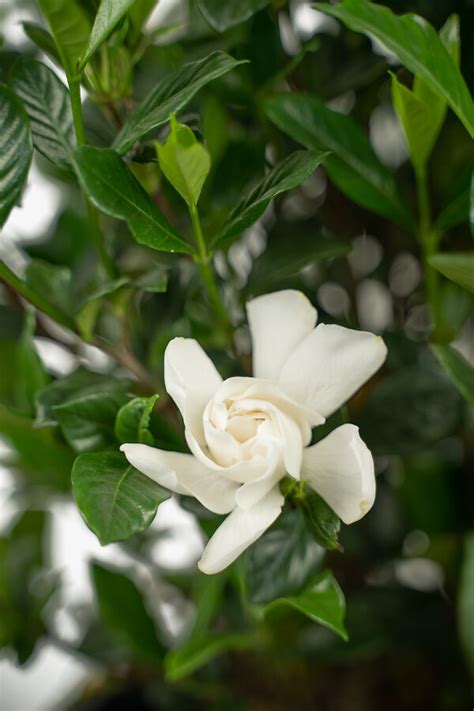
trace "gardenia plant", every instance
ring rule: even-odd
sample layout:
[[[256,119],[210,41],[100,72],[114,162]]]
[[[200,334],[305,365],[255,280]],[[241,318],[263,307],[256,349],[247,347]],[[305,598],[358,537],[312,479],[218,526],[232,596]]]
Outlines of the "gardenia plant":
[[[161,485],[179,494],[195,496],[207,509],[218,514],[229,514],[210,539],[198,564],[201,571],[208,574],[217,573],[229,565],[277,519],[284,503],[279,483],[287,475],[312,487],[347,525],[357,521],[369,511],[374,502],[376,488],[372,455],[353,424],[343,424],[311,447],[312,428],[320,425],[359,389],[383,364],[387,351],[382,339],[371,333],[353,330],[336,325],[316,324],[317,312],[300,291],[285,290],[255,298],[246,305],[253,346],[253,377],[233,377],[224,381],[207,355],[194,339],[175,338],[168,344],[165,354],[165,387],[183,415],[186,440],[192,453],[186,454],[166,451],[142,444],[128,443],[120,447],[132,465]]]

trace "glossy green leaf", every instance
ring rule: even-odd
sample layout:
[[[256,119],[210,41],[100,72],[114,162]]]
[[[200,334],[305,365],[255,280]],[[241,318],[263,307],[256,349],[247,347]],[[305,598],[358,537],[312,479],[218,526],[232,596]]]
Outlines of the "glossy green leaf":
[[[248,550],[245,561],[245,573],[248,598],[251,603],[265,603],[278,597],[299,591],[316,572],[325,552],[312,538],[307,529],[303,515],[299,509],[286,509],[271,528]]]
[[[224,32],[229,28],[241,23],[248,19],[257,12],[265,7],[269,4],[270,0],[245,0],[222,2],[222,0],[195,0],[198,8],[204,18],[212,28],[218,32]]]
[[[255,646],[255,635],[251,633],[237,632],[224,634],[215,633],[199,638],[190,641],[182,647],[168,653],[165,658],[165,671],[167,679],[173,682],[184,678],[211,661],[216,657],[226,652],[250,649]]]
[[[67,441],[76,452],[96,451],[115,445],[114,423],[118,411],[128,400],[128,396],[121,392],[114,391],[110,392],[92,392],[85,394],[81,394],[75,398],[53,407],[54,416],[59,424]]]
[[[154,519],[158,506],[170,496],[170,492],[164,489],[130,465],[122,454],[117,451],[80,454],[75,461],[72,472],[73,493],[77,504],[89,528],[96,534],[102,545],[130,538],[133,535],[146,529]]]
[[[307,148],[315,151],[326,150],[330,151],[324,162],[328,174],[338,187],[357,203],[379,214],[396,220],[404,224],[410,224],[411,217],[401,198],[393,175],[379,160],[362,132],[352,118],[327,108],[319,99],[313,96],[288,94],[273,97],[266,101],[265,109],[268,116],[278,127]]]
[[[302,183],[329,154],[325,153],[308,151],[299,151],[292,154],[273,167],[235,207],[227,218],[221,231],[211,243],[214,248],[221,248],[230,242],[232,238],[240,234],[259,219],[273,199],[282,193],[290,190]]]
[[[474,369],[466,359],[457,351],[449,345],[432,344],[431,349],[457,389],[470,404],[474,406]]]
[[[17,383],[20,390],[20,400],[25,410],[29,414],[34,414],[35,399],[36,393],[47,385],[49,381],[49,377],[38,355],[33,342],[33,338],[36,324],[34,310],[28,308],[25,312],[23,331],[19,342],[18,355],[18,379]]]
[[[176,113],[184,107],[203,86],[232,70],[242,62],[234,59],[224,52],[216,51],[201,60],[187,64],[158,83],[146,98],[129,115],[122,129],[114,142],[114,148],[120,153],[125,153],[136,143],[145,138],[155,129],[169,120],[170,114]]]
[[[113,31],[121,19],[130,8],[134,4],[135,0],[101,0],[92,29],[87,46],[83,54],[79,60],[79,70],[84,69],[94,53]]]
[[[87,46],[91,29],[89,21],[80,4],[74,0],[36,0],[47,22],[53,36],[61,61],[69,80],[77,76],[77,62]]]
[[[115,424],[115,433],[117,440],[121,443],[141,443],[150,445],[154,445],[154,438],[150,431],[149,426],[151,413],[158,398],[158,394],[150,397],[141,397],[135,398],[124,404],[117,413]]]
[[[18,202],[27,177],[32,156],[33,147],[29,122],[25,109],[17,97],[7,86],[0,84],[0,227],[4,224],[11,210]]]
[[[107,214],[126,220],[133,235],[138,242],[154,249],[162,251],[192,253],[193,248],[181,238],[137,180],[117,153],[111,149],[99,149],[88,146],[81,146],[75,151],[73,163],[81,185],[94,204]]]
[[[79,368],[69,375],[55,381],[39,392],[36,399],[37,412],[35,425],[41,427],[54,425],[58,423],[54,407],[64,405],[71,401],[94,395],[113,393],[125,393],[129,385],[129,381],[104,374],[89,371],[83,367]]]
[[[202,188],[211,167],[211,161],[209,153],[203,144],[198,142],[192,130],[187,126],[178,122],[172,113],[170,120],[171,124],[171,130],[164,144],[157,143],[156,148],[161,170],[169,181],[190,207],[197,205]]]
[[[341,20],[351,29],[377,39],[390,51],[394,53],[407,68],[425,81],[429,88],[444,99],[460,119],[470,134],[474,137],[474,105],[465,82],[454,60],[433,27],[424,19],[416,15],[408,14],[399,16],[383,5],[362,0],[344,0],[340,4],[317,3],[315,7],[319,10]]]
[[[25,33],[32,42],[51,59],[61,67],[61,60],[54,41],[53,37],[41,26],[31,22],[21,22]]]
[[[53,162],[61,167],[69,167],[71,155],[76,146],[76,139],[69,94],[68,90],[52,70],[42,63],[27,57],[21,57],[15,66],[13,77],[13,87],[17,95],[22,99],[29,117],[34,145],[40,153]]]
[[[109,633],[135,656],[139,659],[153,663],[160,663],[164,654],[164,648],[157,635],[154,622],[147,608],[143,594],[129,577],[117,570],[100,565],[97,561],[91,565],[92,576],[98,602],[101,620]]]
[[[328,628],[344,639],[348,639],[347,631],[344,626],[345,608],[344,596],[337,582],[330,571],[325,571],[317,577],[312,585],[296,596],[286,597],[274,600],[265,606],[264,611],[265,615],[280,607],[287,606],[303,614],[312,620]]]
[[[474,675],[474,532],[470,531],[465,537],[464,553],[459,584],[458,603],[457,607],[459,636],[463,647],[467,662],[472,674]]]
[[[340,519],[322,498],[315,492],[307,490],[301,504],[307,526],[317,543],[324,548],[330,550],[335,549],[339,547],[338,535],[340,530]]]
[[[470,252],[464,253],[438,253],[428,258],[430,265],[439,271],[447,278],[473,293],[474,293],[474,253]]]

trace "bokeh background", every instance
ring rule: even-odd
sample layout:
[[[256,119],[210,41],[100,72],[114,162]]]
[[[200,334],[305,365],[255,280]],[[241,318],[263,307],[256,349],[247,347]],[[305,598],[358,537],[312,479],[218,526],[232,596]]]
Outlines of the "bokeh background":
[[[259,649],[224,654],[181,683],[168,684],[159,665],[143,658],[132,642],[99,612],[90,567],[92,560],[112,565],[133,579],[144,595],[149,615],[167,645],[179,645],[196,612],[192,576],[207,530],[184,501],[167,500],[147,532],[125,543],[102,547],[83,522],[70,494],[69,473],[73,455],[55,434],[56,451],[40,434],[26,436],[7,418],[0,425],[2,570],[0,577],[1,700],[4,711],[50,711],[54,709],[326,709],[348,711],[439,709],[457,711],[472,708],[468,656],[472,654],[474,634],[459,609],[474,592],[472,540],[474,498],[472,413],[441,370],[426,344],[431,328],[418,246],[411,234],[351,203],[319,168],[301,187],[282,197],[254,227],[214,261],[230,315],[236,327],[236,346],[243,362],[248,362],[250,345],[242,306],[252,294],[288,287],[302,289],[317,306],[322,320],[382,333],[390,350],[384,370],[349,405],[349,419],[358,423],[377,460],[378,494],[374,508],[362,522],[341,532],[344,554],[333,552],[325,558],[346,594],[349,643],[303,618],[289,616],[261,627],[267,643]],[[205,137],[215,164],[204,193],[202,212],[210,222],[237,199],[246,185],[262,174],[266,156],[285,155],[294,145],[263,117],[258,97],[288,81],[288,88],[315,93],[340,112],[351,114],[364,129],[380,159],[397,173],[407,199],[414,205],[414,180],[401,130],[391,104],[388,69],[404,73],[384,49],[311,8],[309,2],[275,2],[224,35],[215,34],[186,0],[161,0],[147,20],[146,33],[152,37],[134,73],[133,92],[137,98],[177,65],[221,48],[252,63],[205,88],[185,111],[186,120]],[[75,279],[84,279],[95,259],[80,195],[73,180],[66,181],[37,153],[20,206],[14,209],[0,237],[0,257],[17,270],[31,258],[75,268]],[[198,279],[189,262],[155,255],[156,262],[168,269],[168,291],[163,294],[146,293],[132,303],[127,314],[134,349],[161,384],[163,349],[176,334],[197,336],[227,376],[241,367],[221,347]],[[449,113],[429,166],[433,213],[437,215],[468,182],[474,159],[473,145],[457,118]],[[50,375],[64,377],[81,364],[101,374],[116,368],[112,359],[96,348],[68,338],[48,323],[34,343]],[[388,3],[396,12],[417,11],[439,29],[452,11],[460,14],[462,71],[471,90],[474,84],[474,7],[471,0],[415,0]],[[0,287],[0,399],[14,405],[14,345],[21,330],[21,310],[10,292]],[[26,0],[1,0],[2,71],[7,73],[16,52],[37,53],[21,26],[24,21],[42,22],[34,3]],[[447,280],[443,284],[443,308],[455,347],[474,363],[474,326],[471,296]],[[138,268],[150,257],[130,241],[123,223],[113,225],[117,259],[124,268]],[[88,136],[97,146],[110,143],[111,121],[85,98]],[[245,625],[234,588],[226,588],[217,629]],[[180,201],[167,184],[159,185],[156,163],[136,167],[150,189],[162,190],[173,208]],[[473,245],[465,223],[448,228],[442,247],[462,251]],[[123,615],[140,629],[133,607],[124,599]],[[338,258],[319,259],[338,240]],[[297,57],[293,70],[282,81],[281,72]],[[114,317],[105,311],[101,317],[115,329]],[[161,390],[164,414],[172,413]],[[14,581],[15,596],[3,592]]]

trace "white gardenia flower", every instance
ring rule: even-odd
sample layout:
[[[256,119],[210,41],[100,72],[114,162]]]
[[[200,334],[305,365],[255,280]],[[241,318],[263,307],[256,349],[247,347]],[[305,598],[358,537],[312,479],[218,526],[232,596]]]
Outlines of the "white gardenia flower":
[[[223,381],[210,359],[194,339],[175,338],[168,344],[165,354],[165,387],[183,415],[186,439],[192,454],[168,452],[141,444],[124,444],[121,448],[130,463],[159,484],[177,493],[194,496],[208,509],[219,514],[229,514],[210,539],[198,565],[203,573],[216,574],[230,564],[276,520],[284,502],[278,482],[286,475],[307,482],[347,524],[357,521],[369,511],[375,499],[374,465],[371,454],[359,435],[358,428],[350,424],[342,425],[311,447],[311,428],[321,424],[349,398],[379,369],[386,357],[386,347],[379,336],[334,325],[316,324],[317,312],[301,291],[284,290],[255,298],[246,305],[253,346],[253,377],[234,377]]]

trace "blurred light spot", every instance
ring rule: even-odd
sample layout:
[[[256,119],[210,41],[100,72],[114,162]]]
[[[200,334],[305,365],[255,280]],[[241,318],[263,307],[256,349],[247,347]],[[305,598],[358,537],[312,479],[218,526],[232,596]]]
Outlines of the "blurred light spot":
[[[295,30],[298,35],[305,41],[317,33],[324,32],[328,34],[337,35],[339,32],[339,23],[333,18],[323,13],[312,8],[311,3],[307,2],[297,3],[293,2],[291,5],[291,13]]]
[[[394,65],[400,64],[400,60],[396,56],[396,55],[389,50],[384,44],[374,37],[369,37],[372,45],[372,49],[374,53],[385,58],[389,64]]]
[[[224,251],[219,251],[214,254],[213,260],[213,265],[216,272],[223,280],[227,280],[229,276],[229,270]]]
[[[438,590],[442,587],[444,580],[444,574],[442,568],[439,563],[425,558],[411,558],[413,559],[395,561],[395,576],[399,583],[405,586],[419,591],[428,592]]]
[[[389,274],[389,282],[390,288],[393,294],[398,297],[405,297],[414,291],[420,282],[421,276],[420,266],[418,261],[411,253],[405,252],[398,255],[394,260],[391,266]]]
[[[474,318],[466,321],[459,335],[451,344],[457,351],[463,355],[470,364],[474,367]]]
[[[6,438],[0,436],[0,532],[3,537],[10,528],[15,518],[19,512],[19,508],[14,499],[15,488],[15,478],[11,470],[4,464],[15,460],[15,449],[11,446]]]
[[[372,114],[369,122],[370,140],[375,151],[383,162],[389,166],[395,168],[401,165],[409,157],[399,122],[391,105],[386,103],[376,107]]]
[[[343,316],[347,318],[350,307],[350,299],[345,289],[337,283],[331,282],[326,282],[319,287],[317,295],[318,301],[322,308],[329,314],[336,317]]]
[[[418,529],[409,532],[405,537],[403,544],[403,553],[408,556],[421,556],[428,550],[430,543],[430,539],[426,532]]]
[[[421,304],[411,308],[405,322],[405,329],[408,336],[414,340],[423,340],[431,330],[432,324],[431,310],[427,304]]]
[[[242,240],[233,244],[232,244],[228,251],[228,261],[238,277],[241,286],[245,284],[251,271],[253,262],[249,252]]]
[[[34,344],[40,358],[46,369],[51,373],[58,377],[62,377],[71,373],[78,366],[78,359],[69,351],[63,346],[47,338],[38,337],[34,339]]]
[[[369,235],[363,235],[356,237],[353,241],[353,245],[352,250],[348,256],[349,264],[355,277],[360,278],[368,275],[378,267],[383,257],[383,249],[379,241]]]
[[[235,330],[234,341],[236,350],[239,355],[248,355],[251,351],[251,341],[249,328],[245,325]]]
[[[351,112],[355,104],[355,92],[351,90],[340,95],[334,98],[327,102],[327,106],[331,109],[339,113],[347,115]]]
[[[253,259],[255,259],[265,251],[267,243],[267,237],[266,232],[261,223],[258,222],[245,233],[244,240]]]
[[[281,11],[278,15],[278,20],[281,44],[287,55],[294,56],[300,51],[301,43],[295,32],[288,15]]]
[[[114,361],[110,356],[100,349],[94,346],[80,342],[79,345],[79,360],[81,363],[89,368],[98,372],[108,372],[113,365]]]
[[[282,215],[289,221],[295,221],[301,219],[306,219],[314,215],[317,208],[315,201],[309,201],[302,195],[297,192],[293,192],[285,197],[282,204]]]
[[[327,180],[323,171],[318,167],[299,187],[306,198],[316,200],[324,196],[327,188]]]
[[[12,2],[12,10],[1,18],[2,22],[1,30],[6,48],[10,46],[16,49],[20,49],[22,45],[26,45],[29,41],[22,27],[22,22],[30,21],[38,23],[38,15],[27,8],[15,9]]]
[[[393,319],[392,297],[388,289],[383,283],[373,279],[366,279],[357,286],[357,310],[360,324],[362,328],[379,334],[392,325]]]
[[[153,545],[150,552],[152,558],[156,564],[169,570],[176,570],[186,568],[195,565],[203,550],[203,538],[194,516],[180,506],[175,498],[171,498],[160,505],[155,521],[152,525],[155,530],[166,531],[168,535],[159,538]]]
[[[15,241],[31,241],[43,236],[48,231],[56,217],[60,204],[62,191],[60,187],[49,180],[40,172],[33,161],[30,170],[26,187],[21,198],[21,204],[13,209],[2,231],[2,239],[6,238]]]

